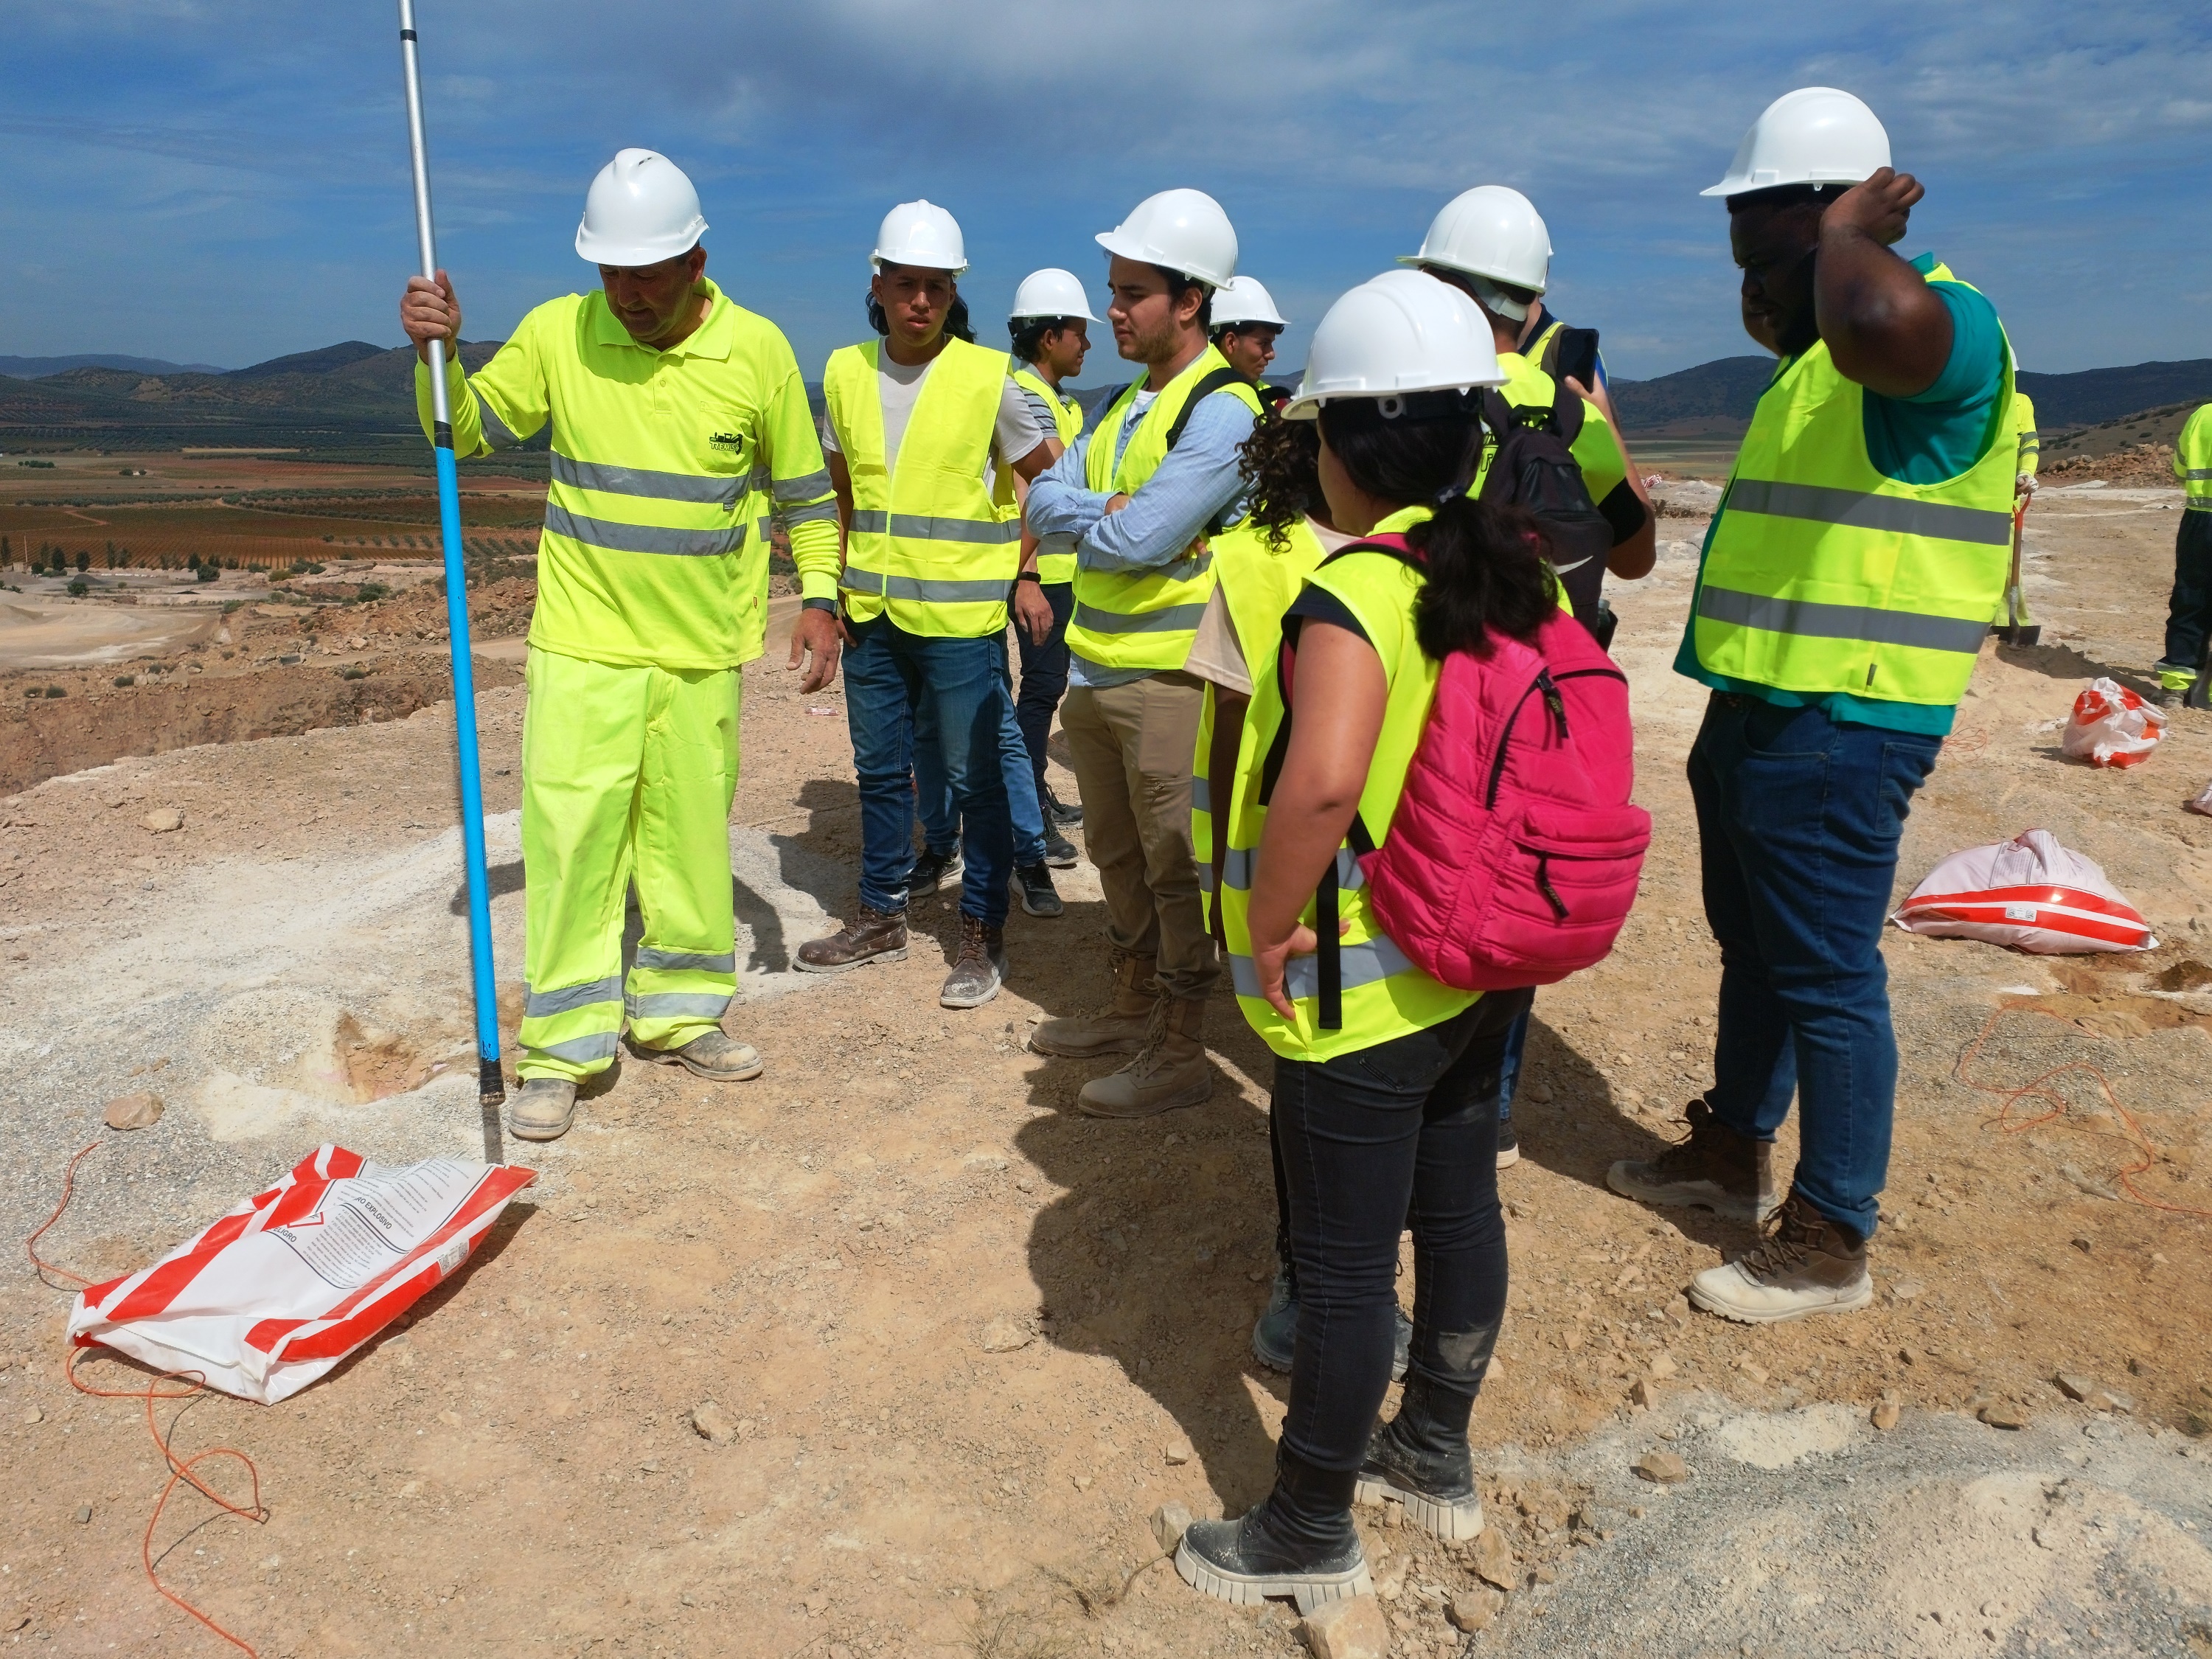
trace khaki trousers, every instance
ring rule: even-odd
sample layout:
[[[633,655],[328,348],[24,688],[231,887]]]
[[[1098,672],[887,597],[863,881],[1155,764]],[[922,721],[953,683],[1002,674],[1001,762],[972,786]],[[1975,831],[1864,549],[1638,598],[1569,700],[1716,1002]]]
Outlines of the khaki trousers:
[[[1203,684],[1187,673],[1173,671],[1108,689],[1072,686],[1061,707],[1061,719],[1081,795],[1085,843],[1105,890],[1110,943],[1119,951],[1155,959],[1163,994],[1176,1000],[1205,999],[1219,974],[1218,958],[1206,923],[1190,830],[1194,751],[1202,703]]]

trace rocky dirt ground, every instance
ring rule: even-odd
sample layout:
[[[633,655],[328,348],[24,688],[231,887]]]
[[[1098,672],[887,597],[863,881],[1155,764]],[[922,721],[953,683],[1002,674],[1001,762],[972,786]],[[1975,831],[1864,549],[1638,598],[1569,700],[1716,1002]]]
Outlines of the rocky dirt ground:
[[[1187,1656],[1302,1651],[1294,1616],[1199,1600],[1156,1560],[1152,1512],[1237,1513],[1264,1492],[1285,1388],[1246,1348],[1270,1264],[1266,1055],[1224,998],[1209,1026],[1219,1076],[1211,1104],[1142,1125],[1093,1124],[1066,1109],[1090,1067],[1027,1053],[1027,1026],[1102,992],[1097,886],[1072,872],[1064,920],[1012,919],[1008,990],[969,1015],[934,1006],[945,952],[829,981],[791,974],[789,951],[849,902],[858,830],[841,698],[799,695],[775,652],[746,672],[745,770],[731,832],[746,999],[728,1023],[765,1052],[768,1076],[727,1090],[631,1064],[588,1101],[568,1139],[509,1152],[538,1174],[470,1268],[325,1382],[274,1409],[205,1397],[174,1415],[180,1452],[232,1444],[256,1459],[270,1518],[255,1528],[180,1498],[155,1539],[165,1580],[267,1654]],[[2102,774],[2061,760],[2057,729],[2082,679],[2105,672],[2139,687],[2156,651],[2179,492],[2111,485],[2046,492],[2029,520],[2030,589],[2046,643],[1990,652],[1906,835],[1905,888],[1947,852],[2040,825],[2101,863],[2159,930],[2152,954],[2052,960],[1894,934],[1889,951],[1905,1066],[1875,1307],[1858,1316],[1750,1331],[1691,1312],[1684,1280],[1749,1238],[1701,1213],[1653,1214],[1604,1188],[1605,1165],[1666,1143],[1707,1073],[1716,961],[1699,911],[1683,759],[1703,696],[1669,671],[1711,489],[1679,485],[1659,570],[1616,596],[1657,842],[1638,913],[1610,962],[1539,997],[1517,1168],[1504,1176],[1516,1273],[1508,1326],[1474,1427],[1493,1527],[1456,1553],[1365,1515],[1391,1644],[1401,1655],[2212,1653],[2212,1143],[2203,1085],[2212,1049],[2212,822],[2181,810],[2212,774],[2212,717],[2183,712],[2148,764]],[[0,800],[0,1115],[16,1151],[0,1174],[0,1231],[26,1237],[53,1207],[70,1154],[99,1142],[42,1255],[94,1276],[147,1261],[328,1139],[385,1161],[477,1152],[447,707],[397,719],[116,761]],[[48,1652],[214,1653],[222,1644],[147,1588],[137,1553],[163,1475],[137,1403],[72,1393],[59,1370],[68,1295],[22,1269],[0,1293],[0,1435],[15,1500],[0,1524],[0,1638]],[[521,690],[507,683],[481,698],[501,985],[519,981],[521,890],[514,823]],[[166,1103],[156,1126],[124,1135],[99,1127],[102,1103],[141,1090]],[[2056,1118],[2006,1094],[2055,1071]],[[709,1401],[730,1428],[719,1443],[693,1427]],[[948,894],[927,915],[940,946],[953,933]],[[84,1376],[118,1387],[130,1369],[95,1358]]]

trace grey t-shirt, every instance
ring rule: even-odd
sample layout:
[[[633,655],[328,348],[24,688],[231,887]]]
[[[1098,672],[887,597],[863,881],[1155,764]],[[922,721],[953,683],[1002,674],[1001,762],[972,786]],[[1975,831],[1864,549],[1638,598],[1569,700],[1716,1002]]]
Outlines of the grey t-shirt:
[[[918,365],[900,365],[879,353],[878,391],[882,410],[887,472],[895,474],[898,452],[924,382],[937,359]],[[1029,396],[1008,376],[1004,384],[989,460],[984,470],[987,477],[994,466],[1024,458],[1053,433],[1051,428],[1040,428]],[[820,425],[823,451],[842,453],[842,444],[826,410]]]

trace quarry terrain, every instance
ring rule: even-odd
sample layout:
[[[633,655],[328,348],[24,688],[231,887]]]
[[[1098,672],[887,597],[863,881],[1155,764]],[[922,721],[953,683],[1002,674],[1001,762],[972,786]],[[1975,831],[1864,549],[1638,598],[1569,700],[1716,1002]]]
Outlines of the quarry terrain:
[[[160,1413],[179,1455],[235,1446],[258,1466],[263,1523],[180,1493],[152,1539],[163,1583],[264,1655],[1279,1656],[1308,1650],[1294,1613],[1200,1600],[1162,1561],[1156,1513],[1237,1514],[1266,1492],[1288,1386],[1249,1352],[1271,1267],[1267,1056],[1224,993],[1206,1027],[1218,1073],[1210,1103],[1142,1123],[1097,1123],[1071,1109],[1093,1066],[1029,1053],[1029,1027],[1103,994],[1103,906],[1087,866],[1060,876],[1064,918],[1012,918],[1006,990],[972,1013],[936,1006],[956,927],[951,892],[919,901],[908,961],[830,980],[793,974],[792,951],[852,905],[859,823],[842,696],[798,693],[775,626],[744,678],[744,774],[729,830],[743,991],[726,1025],[764,1053],[766,1076],[730,1087],[631,1062],[589,1095],[566,1139],[503,1150],[537,1174],[471,1265],[323,1382],[274,1408],[209,1395]],[[1491,1528],[1455,1549],[1361,1510],[1389,1650],[1413,1655],[2212,1655],[2212,820],[2183,810],[2212,776],[2212,716],[2181,710],[2146,764],[2101,772],[2062,758],[2058,730],[2087,678],[2150,687],[2181,495],[2158,481],[2096,476],[2045,490],[2027,520],[2027,587],[2042,642],[1989,647],[1907,831],[1899,896],[1951,851],[2042,827],[2100,864],[2156,930],[2148,953],[2045,958],[1893,932],[1887,946],[1902,1059],[1895,1154],[1865,1313],[1753,1330],[1692,1311],[1682,1286],[1753,1237],[1700,1211],[1653,1212],[1605,1188],[1607,1164],[1663,1146],[1709,1076],[1717,957],[1702,919],[1685,759],[1705,694],[1671,670],[1715,486],[1675,479],[1654,575],[1613,590],[1656,839],[1637,912],[1608,962],[1539,996],[1505,1196],[1514,1276],[1507,1325],[1472,1429]],[[94,635],[64,618],[0,671],[0,1232],[22,1240],[54,1211],[71,1157],[94,1144],[41,1257],[95,1279],[149,1262],[327,1140],[384,1162],[480,1154],[441,601],[426,566],[346,571],[352,601],[259,598]],[[140,1545],[166,1475],[138,1401],[74,1392],[62,1369],[70,1284],[21,1266],[0,1285],[0,1444],[13,1499],[0,1525],[0,1640],[35,1653],[216,1654],[223,1644],[149,1588]],[[523,895],[516,819],[526,564],[472,589],[497,960],[510,1039],[520,993]],[[143,1092],[163,1106],[150,1128],[105,1129],[106,1103]],[[95,1353],[81,1380],[130,1389],[143,1374]],[[216,1462],[205,1478],[244,1501],[243,1472]]]

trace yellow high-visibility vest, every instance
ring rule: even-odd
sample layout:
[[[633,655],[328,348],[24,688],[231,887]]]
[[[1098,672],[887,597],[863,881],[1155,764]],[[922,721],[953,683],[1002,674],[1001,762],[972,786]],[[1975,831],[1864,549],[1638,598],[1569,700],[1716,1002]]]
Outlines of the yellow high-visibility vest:
[[[2025,392],[2015,390],[2011,401],[2012,426],[2017,435],[2015,472],[2033,478],[2037,474],[2039,462],[2039,435],[2036,428],[2036,416],[2033,402]]]
[[[2186,510],[2192,512],[2212,512],[2212,404],[2205,404],[2192,412],[2178,437],[2172,471],[2184,483],[2186,490]]]
[[[1215,579],[1227,605],[1255,690],[1273,673],[1282,638],[1282,619],[1308,576],[1326,555],[1310,522],[1302,518],[1285,530],[1281,550],[1271,546],[1266,532],[1245,521],[1212,539]],[[1206,684],[1194,759],[1192,840],[1202,890],[1212,893],[1211,747],[1215,730],[1217,686]]]
[[[1182,667],[1212,591],[1212,554],[1195,542],[1169,566],[1140,571],[1106,572],[1078,567],[1074,585],[1074,613],[1066,636],[1072,650],[1086,659],[1112,669],[1173,671]],[[1091,437],[1085,459],[1089,489],[1102,494],[1136,494],[1169,453],[1165,437],[1202,379],[1229,365],[1210,344],[1157,395],[1116,461],[1120,433],[1143,383],[1132,383],[1102,416]],[[1221,389],[1260,414],[1259,395],[1249,385],[1238,381]]]
[[[1291,957],[1284,985],[1296,1012],[1288,1021],[1261,997],[1252,952],[1247,908],[1267,810],[1260,798],[1267,757],[1285,716],[1278,672],[1255,677],[1255,690],[1240,744],[1219,899],[1234,987],[1247,1021],[1277,1054],[1301,1060],[1323,1060],[1430,1027],[1458,1014],[1480,995],[1445,986],[1416,967],[1371,920],[1361,872],[1350,847],[1339,848],[1336,862],[1340,919],[1351,924],[1340,942],[1340,1026],[1320,1026],[1318,957]],[[1424,582],[1420,573],[1387,554],[1349,552],[1314,570],[1304,579],[1346,603],[1381,656],[1388,687],[1384,718],[1359,801],[1359,817],[1377,845],[1385,840],[1433,699],[1442,665],[1419,648],[1413,611]],[[1374,535],[1404,532],[1432,516],[1425,506],[1392,514],[1373,527]],[[1316,920],[1310,900],[1301,917],[1310,927]]]
[[[1064,397],[1031,367],[1021,366],[1013,370],[1012,378],[1018,385],[1040,396],[1054,415],[1055,434],[1064,450],[1072,446],[1083,429],[1084,417],[1082,407],[1074,398]],[[1037,563],[1040,581],[1049,584],[1073,581],[1077,560],[1072,550],[1060,553],[1040,553]],[[1013,500],[1011,470],[1002,469],[1000,488],[1003,502]]]
[[[1761,398],[1738,455],[1706,556],[1695,605],[1693,641],[1698,664],[1717,675],[1789,691],[1949,708],[1961,696],[2003,592],[2009,568],[2016,450],[2008,422],[1975,465],[1954,478],[1919,485],[1889,478],[1873,465],[1864,438],[1863,388],[1838,372],[1824,342],[1781,368]],[[2014,374],[2008,349],[1998,408],[2009,412]],[[1929,281],[1957,280],[1939,264]]]
[[[904,632],[938,637],[982,637],[1005,629],[1007,592],[1018,571],[1019,525],[1012,508],[995,502],[984,478],[1008,372],[1006,356],[948,337],[922,383],[893,469],[888,465],[878,380],[880,343],[871,342],[837,349],[826,364],[823,383],[825,404],[852,481],[853,507],[842,586],[848,617],[863,623],[885,613]]]
[[[733,668],[762,652],[769,546],[757,529],[773,513],[791,529],[793,555],[810,593],[834,591],[836,508],[797,363],[781,331],[701,280],[708,314],[695,333],[664,350],[639,344],[611,312],[602,292],[563,296],[534,307],[488,364],[465,375],[456,357],[446,360],[456,457],[465,459],[514,447],[550,427],[551,456],[529,643],[577,659],[690,671]],[[416,365],[417,410],[427,435],[433,419],[428,368]]]

